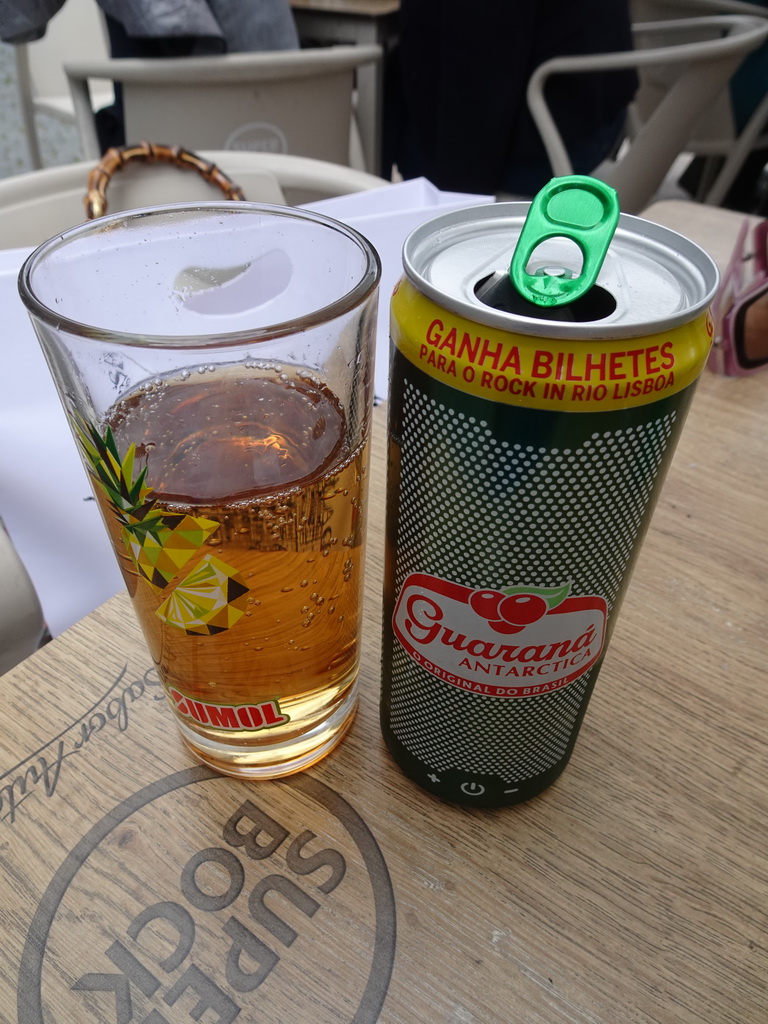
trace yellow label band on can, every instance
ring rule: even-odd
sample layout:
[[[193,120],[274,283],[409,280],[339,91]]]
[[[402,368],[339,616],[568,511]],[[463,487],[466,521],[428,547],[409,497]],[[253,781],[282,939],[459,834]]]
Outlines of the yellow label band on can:
[[[503,331],[463,318],[435,304],[404,278],[397,284],[392,297],[391,337],[394,344],[407,360],[431,377],[474,396],[508,404],[521,404],[534,409],[576,412],[606,411],[636,407],[679,393],[697,379],[707,361],[713,330],[709,313],[703,313],[689,323],[652,335],[634,339],[580,340],[549,339]]]

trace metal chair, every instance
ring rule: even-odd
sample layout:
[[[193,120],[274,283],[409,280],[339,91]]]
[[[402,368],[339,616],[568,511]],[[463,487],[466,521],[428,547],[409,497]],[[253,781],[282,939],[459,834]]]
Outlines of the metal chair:
[[[556,177],[572,173],[572,166],[559,131],[548,108],[544,94],[546,83],[552,75],[636,67],[640,76],[641,88],[628,120],[628,138],[615,159],[595,168],[591,174],[616,188],[623,211],[638,214],[654,196],[677,157],[685,151],[695,124],[720,94],[745,57],[768,39],[768,19],[735,14],[635,24],[636,51],[555,58],[542,64],[531,76],[527,96],[529,109],[541,135]],[[670,71],[672,80],[652,105],[643,93],[653,88],[653,77],[661,67]],[[656,40],[657,45],[648,46],[649,40]]]
[[[47,115],[69,125],[75,126],[75,112],[72,97],[63,66],[65,59],[107,60],[109,50],[107,34],[102,12],[94,0],[68,0],[48,24],[45,34],[40,40],[14,45],[21,112],[32,166],[37,169],[43,166],[35,115]],[[101,80],[93,83],[93,101],[97,108],[111,104],[114,98],[114,90],[111,82]]]
[[[686,144],[688,153],[703,158],[703,168],[695,194],[697,201],[720,206],[747,158],[753,150],[768,151],[768,91],[756,105],[746,122],[738,129],[731,89],[727,85],[718,94],[695,125]],[[768,8],[741,0],[631,0],[633,19],[637,21],[656,21],[716,14],[740,14],[755,17],[768,18]],[[663,90],[666,85],[663,68],[657,74],[656,89]],[[761,49],[761,58],[768,74],[768,42]]]
[[[297,156],[233,151],[203,151],[198,155],[219,167],[241,187],[249,201],[294,205],[389,185],[386,180],[349,167]],[[29,172],[0,180],[0,249],[36,245],[60,231],[85,220],[84,202],[88,175],[97,160]],[[113,177],[109,190],[109,212],[172,202],[204,201],[220,198],[220,193],[200,177],[165,164],[128,165]]]
[[[382,60],[382,48],[373,46],[337,46],[288,51],[225,54],[220,56],[68,62],[64,66],[70,85],[83,152],[87,160],[100,157],[89,82],[105,78],[122,83],[127,143],[148,139],[170,144],[177,143],[194,150],[246,150],[307,156],[340,164],[350,164],[355,157],[356,133],[354,107],[354,78],[357,67]]]

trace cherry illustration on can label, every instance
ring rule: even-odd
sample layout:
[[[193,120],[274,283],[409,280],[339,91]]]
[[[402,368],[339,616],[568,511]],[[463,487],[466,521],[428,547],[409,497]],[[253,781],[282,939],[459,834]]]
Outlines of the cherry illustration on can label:
[[[399,642],[414,661],[437,678],[462,689],[489,697],[528,697],[546,694],[573,683],[597,662],[604,646],[608,607],[602,596],[569,597],[569,585],[555,588],[507,587],[497,590],[471,588],[423,573],[412,573],[402,586],[393,616],[393,628]]]

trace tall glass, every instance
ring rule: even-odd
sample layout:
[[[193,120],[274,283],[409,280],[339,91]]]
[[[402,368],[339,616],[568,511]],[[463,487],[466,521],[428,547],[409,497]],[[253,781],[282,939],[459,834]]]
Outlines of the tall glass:
[[[343,737],[354,717],[359,656],[375,318],[380,265],[372,246],[355,231],[327,218],[288,208],[221,202],[137,210],[92,221],[47,241],[26,260],[20,275],[20,291],[52,372],[137,614],[183,740],[199,759],[225,774],[256,778],[278,777],[305,768],[327,754]]]

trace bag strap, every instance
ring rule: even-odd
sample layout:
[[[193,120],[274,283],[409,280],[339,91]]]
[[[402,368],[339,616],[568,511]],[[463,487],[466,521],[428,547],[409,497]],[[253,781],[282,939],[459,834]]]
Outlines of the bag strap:
[[[104,215],[107,211],[107,188],[114,173],[130,163],[168,163],[181,169],[197,171],[206,181],[222,190],[227,200],[245,200],[245,193],[221,169],[194,153],[178,146],[170,146],[143,141],[139,144],[108,149],[96,167],[89,173],[85,201],[86,217],[90,220]]]

